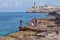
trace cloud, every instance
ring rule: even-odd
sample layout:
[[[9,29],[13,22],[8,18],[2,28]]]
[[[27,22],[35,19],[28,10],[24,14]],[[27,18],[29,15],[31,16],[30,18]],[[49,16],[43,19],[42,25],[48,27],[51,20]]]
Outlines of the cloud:
[[[15,7],[21,7],[23,4],[23,2],[17,2],[19,1],[15,2]]]
[[[34,1],[38,4],[35,5],[41,5],[48,4],[49,6],[53,5],[52,6],[58,5],[56,6],[60,5],[60,0],[36,0]]]
[[[1,7],[11,7],[11,5],[9,4],[5,4],[7,3],[3,4],[2,3]]]
[[[60,0],[0,0],[0,11],[25,11],[32,7],[34,4],[35,1],[36,3],[36,5],[41,5],[48,4],[48,6],[52,6],[51,5],[53,6],[58,5],[56,6],[60,5]]]
[[[0,7],[6,7],[4,8],[11,7],[21,7],[23,4],[23,2],[19,0],[4,0],[0,2]]]
[[[56,6],[60,5],[60,0],[45,0],[46,3],[47,4],[51,6]],[[44,0],[43,0],[43,1],[44,1]]]

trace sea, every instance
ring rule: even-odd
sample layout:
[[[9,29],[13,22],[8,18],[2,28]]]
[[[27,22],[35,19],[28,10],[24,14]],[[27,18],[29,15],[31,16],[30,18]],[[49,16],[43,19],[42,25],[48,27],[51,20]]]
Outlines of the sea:
[[[47,14],[49,13],[32,13],[20,12],[0,12],[0,36],[6,36],[11,34],[12,33],[18,32],[19,31],[20,21],[21,19],[23,22],[23,26],[27,26],[29,21],[30,21],[34,18],[49,18],[51,17]]]

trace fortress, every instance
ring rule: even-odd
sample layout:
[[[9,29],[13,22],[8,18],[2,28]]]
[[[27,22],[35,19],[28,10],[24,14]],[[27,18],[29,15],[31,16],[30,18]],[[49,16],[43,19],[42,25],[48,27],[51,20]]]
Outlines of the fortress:
[[[49,6],[46,4],[43,6],[36,6],[36,3],[34,1],[34,6],[27,11],[27,12],[38,13],[45,13],[49,12],[54,11],[60,12],[60,6]]]

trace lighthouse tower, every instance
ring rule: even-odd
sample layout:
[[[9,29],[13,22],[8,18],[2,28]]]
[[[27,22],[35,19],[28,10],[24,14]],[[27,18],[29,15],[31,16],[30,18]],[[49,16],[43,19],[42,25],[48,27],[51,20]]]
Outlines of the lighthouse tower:
[[[35,8],[36,6],[36,2],[34,2],[34,4],[32,8]]]
[[[45,7],[48,7],[47,3],[46,5],[45,3]]]
[[[36,2],[34,2],[34,8],[36,6]]]

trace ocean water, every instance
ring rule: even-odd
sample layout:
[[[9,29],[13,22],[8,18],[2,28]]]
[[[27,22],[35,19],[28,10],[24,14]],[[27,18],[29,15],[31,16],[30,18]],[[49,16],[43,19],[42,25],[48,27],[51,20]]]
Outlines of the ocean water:
[[[23,25],[26,26],[27,26],[29,21],[31,21],[34,17],[37,18],[49,18],[50,16],[46,13],[30,13],[18,12],[0,12],[0,36],[5,36],[15,32],[19,31],[20,21],[21,18],[23,21]]]

